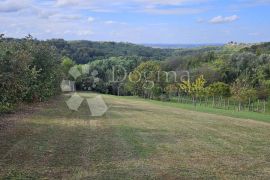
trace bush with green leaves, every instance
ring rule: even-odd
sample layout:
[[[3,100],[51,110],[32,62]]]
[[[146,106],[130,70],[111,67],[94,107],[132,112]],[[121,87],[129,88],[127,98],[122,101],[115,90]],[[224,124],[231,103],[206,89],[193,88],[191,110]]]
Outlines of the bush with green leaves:
[[[209,96],[220,97],[226,97],[226,98],[231,96],[231,92],[230,87],[229,85],[222,82],[217,82],[212,84],[207,87],[207,93]]]
[[[135,94],[139,96],[151,98],[158,98],[162,95],[166,94],[166,90],[165,89],[167,86],[166,77],[164,73],[161,73],[161,68],[160,63],[153,61],[150,61],[142,63],[131,73],[130,74],[128,83],[132,90],[133,94]]]
[[[0,112],[7,112],[11,111],[18,102],[27,101],[27,102],[42,101],[46,99],[51,96],[55,95],[59,91],[60,81],[62,76],[62,72],[59,58],[52,47],[47,44],[46,42],[42,42],[31,39],[25,39],[20,41],[6,41],[4,40],[0,41],[0,108]]]
[[[244,80],[238,79],[237,79],[235,83],[231,86],[232,98],[237,101],[241,103],[246,103],[251,101],[255,101],[257,98],[257,91],[253,88],[248,85]]]

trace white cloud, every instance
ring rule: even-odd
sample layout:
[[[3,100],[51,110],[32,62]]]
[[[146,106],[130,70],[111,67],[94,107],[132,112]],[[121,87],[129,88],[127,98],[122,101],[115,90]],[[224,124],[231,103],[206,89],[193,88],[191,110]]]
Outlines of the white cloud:
[[[206,9],[201,7],[210,0],[128,0],[117,0],[119,1],[111,0],[92,0],[88,1],[82,0],[49,0],[40,2],[35,0],[5,0],[0,3],[0,12],[10,12],[19,11],[20,9],[29,7],[30,5],[36,8],[40,8],[44,11],[51,11],[52,9],[70,11],[89,10],[93,12],[105,13],[114,12],[128,12],[141,13],[164,14],[191,14],[200,13]],[[192,5],[196,5],[196,8],[193,8]],[[46,14],[42,14],[42,16],[46,17]],[[28,1],[30,3],[24,3]]]
[[[132,1],[139,2],[145,4],[160,5],[169,5],[176,6],[186,4],[195,3],[199,3],[207,1],[208,0],[134,0]]]
[[[211,19],[209,22],[213,24],[214,24],[229,23],[235,21],[239,19],[239,16],[235,15],[231,16],[224,17],[222,16],[217,16]]]
[[[106,24],[116,24],[118,22],[110,20],[108,21],[103,22]]]
[[[57,0],[56,2],[56,6],[65,6],[76,5],[77,4],[78,6],[79,2],[80,1],[74,0]]]
[[[75,33],[76,34],[80,36],[87,36],[92,35],[95,33],[93,31],[89,30],[80,30]]]
[[[55,15],[56,14],[58,14],[56,12],[44,10],[42,9],[34,9],[34,12],[41,18],[48,18]]]
[[[143,12],[151,14],[155,14],[170,15],[174,15],[191,14],[197,14],[205,11],[205,9],[201,8],[175,8],[165,9],[154,7],[150,7],[152,8],[146,8],[139,12]]]
[[[127,25],[127,23],[123,22],[114,21],[112,20],[108,20],[110,21],[105,21],[104,24],[110,25],[114,24],[123,25]]]
[[[130,3],[144,6],[147,5],[162,5],[177,6],[187,4],[198,4],[200,3],[210,1],[208,0],[128,0],[130,1],[124,0],[117,0],[119,1],[111,0],[93,0],[89,1],[81,0],[56,0],[56,5],[61,6],[67,6],[69,5],[74,6],[72,5],[81,6],[89,5],[96,6],[103,6],[108,5],[110,4],[114,6],[126,4]]]
[[[70,21],[75,20],[79,20],[83,17],[82,16],[75,14],[71,14],[65,15],[67,14],[59,14],[61,13],[50,16],[51,19],[58,20],[66,20]]]
[[[251,32],[253,33],[248,33],[249,36],[258,36],[262,35],[258,32]]]
[[[202,6],[204,3],[210,0],[128,0],[130,1],[124,0],[117,0],[119,1],[111,0],[93,0],[89,1],[81,0],[57,0],[55,5],[58,7],[72,8],[83,9],[87,9],[93,12],[99,12],[103,13],[110,12],[134,12],[158,14],[191,14],[203,12],[205,8],[196,7],[198,8],[187,7],[187,6],[196,5]]]
[[[91,22],[95,21],[95,18],[91,17],[88,17],[87,20],[89,22]]]
[[[19,1],[15,0],[5,0],[1,2],[0,5],[0,12],[16,12],[21,10],[27,7],[28,3],[28,1],[24,0]]]

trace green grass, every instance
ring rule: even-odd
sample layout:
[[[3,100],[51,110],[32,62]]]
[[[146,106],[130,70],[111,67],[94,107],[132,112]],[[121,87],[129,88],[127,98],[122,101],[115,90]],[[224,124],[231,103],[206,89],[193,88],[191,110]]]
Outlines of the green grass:
[[[186,104],[175,102],[165,102],[154,100],[144,99],[132,96],[127,96],[123,97],[119,97],[125,99],[146,101],[151,103],[157,105],[172,107],[184,109],[201,112],[209,113],[214,114],[221,115],[238,118],[249,119],[267,122],[270,122],[270,114],[268,113],[263,113],[244,111],[240,111],[220,109],[217,108],[207,107],[203,105],[201,107],[199,104],[195,107],[194,105],[190,104]]]
[[[132,97],[120,97],[104,95],[104,97],[110,108],[106,115],[94,118],[89,116],[89,110],[85,103],[77,112],[69,111],[64,102],[68,97],[64,96],[54,99],[43,109],[23,118],[15,114],[13,118],[14,122],[10,120],[8,126],[0,131],[0,179],[197,179],[270,179],[270,123],[230,117],[188,110],[189,106],[183,108],[178,104],[144,100]],[[95,94],[81,93],[81,95],[90,98]]]

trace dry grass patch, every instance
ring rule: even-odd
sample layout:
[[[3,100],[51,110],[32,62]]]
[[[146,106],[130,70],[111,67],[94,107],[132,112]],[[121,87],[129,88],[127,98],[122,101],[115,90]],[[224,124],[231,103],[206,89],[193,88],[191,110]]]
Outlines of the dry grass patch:
[[[41,178],[54,179],[146,179],[192,179],[196,178],[203,179],[270,179],[270,124],[262,122],[189,111],[176,108],[157,105],[145,101],[130,99],[125,99],[112,96],[104,96],[110,108],[106,115],[96,118],[89,116],[89,110],[85,103],[77,112],[68,111],[63,98],[54,100],[50,105],[40,111],[36,111],[22,120],[17,121],[13,127],[0,132],[0,151],[2,155],[0,159],[0,178],[29,179]],[[95,94],[83,93],[83,97],[93,97]]]

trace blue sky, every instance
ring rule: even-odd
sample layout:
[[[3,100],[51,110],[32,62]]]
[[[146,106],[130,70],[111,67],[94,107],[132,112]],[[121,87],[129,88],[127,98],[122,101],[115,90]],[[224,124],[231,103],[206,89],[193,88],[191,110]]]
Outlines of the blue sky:
[[[29,33],[39,39],[63,38],[67,40],[75,40],[118,41],[138,43],[155,43],[178,44],[185,43],[189,44],[198,43],[225,43],[230,41],[245,42],[257,42],[270,41],[270,0],[163,0],[63,0],[0,0],[0,32],[5,34],[10,37],[23,37]]]

